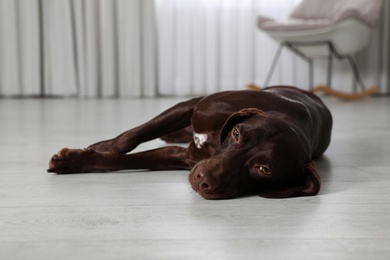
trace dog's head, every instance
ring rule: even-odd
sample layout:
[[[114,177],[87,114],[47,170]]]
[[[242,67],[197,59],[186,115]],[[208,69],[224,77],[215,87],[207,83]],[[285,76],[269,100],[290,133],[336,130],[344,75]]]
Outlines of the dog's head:
[[[316,195],[320,188],[320,179],[316,171],[315,165],[311,158],[311,150],[307,138],[295,124],[284,119],[282,115],[267,113],[257,109],[244,109],[229,117],[222,128],[220,135],[221,144],[214,156],[198,163],[192,170],[189,177],[192,187],[202,196],[207,199],[226,199],[255,193],[263,197],[282,198],[298,195]]]

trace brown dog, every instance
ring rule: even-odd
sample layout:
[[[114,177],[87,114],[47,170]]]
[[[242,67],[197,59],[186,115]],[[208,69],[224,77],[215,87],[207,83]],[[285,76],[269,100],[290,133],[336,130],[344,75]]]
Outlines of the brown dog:
[[[287,86],[265,88],[263,91],[227,91],[189,100],[178,104],[167,110],[148,122],[124,133],[113,139],[96,143],[83,150],[65,148],[51,158],[48,172],[65,173],[76,173],[100,171],[114,171],[124,169],[152,169],[156,170],[175,169],[192,169],[188,179],[194,190],[207,199],[218,199],[231,198],[249,194],[257,194],[261,196],[279,198],[300,195],[316,195],[320,188],[320,179],[317,173],[313,159],[323,154],[330,142],[332,123],[332,118],[329,111],[319,98],[310,92]],[[126,154],[143,142],[165,136],[165,140],[175,140],[179,137],[182,141],[188,139],[188,129],[192,126],[194,131],[192,140],[188,148],[169,146],[154,150],[130,154]]]

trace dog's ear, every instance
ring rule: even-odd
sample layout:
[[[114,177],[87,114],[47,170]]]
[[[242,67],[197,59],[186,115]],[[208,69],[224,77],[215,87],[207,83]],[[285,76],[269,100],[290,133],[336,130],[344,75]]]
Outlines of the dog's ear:
[[[272,190],[262,191],[258,193],[259,196],[267,198],[284,198],[296,196],[311,196],[315,195],[319,192],[321,184],[319,175],[318,175],[314,161],[311,161],[305,165],[303,177],[300,182],[290,185],[284,186],[283,188],[279,188]]]
[[[234,126],[241,122],[245,121],[253,116],[261,114],[264,114],[265,112],[259,109],[253,108],[246,108],[232,114],[225,122],[222,128],[220,135],[220,143],[222,144],[225,139]]]

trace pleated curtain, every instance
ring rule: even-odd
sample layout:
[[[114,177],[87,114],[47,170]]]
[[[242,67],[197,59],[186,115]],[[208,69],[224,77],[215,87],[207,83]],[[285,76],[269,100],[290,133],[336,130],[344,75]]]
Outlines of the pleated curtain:
[[[0,96],[25,95],[101,97],[134,96],[155,96],[157,92],[156,54],[155,9],[153,0],[0,0],[0,77]]]
[[[256,28],[256,16],[261,14],[280,20],[286,19],[299,0],[26,0],[0,0],[0,96],[66,96],[89,97],[136,97],[201,95],[229,89],[244,89],[248,83],[263,85],[277,47],[276,43]],[[389,91],[390,1],[384,1],[382,18],[368,48],[355,57],[364,80],[367,86],[377,85],[383,93]],[[270,83],[294,85],[308,90],[308,68],[307,63],[285,49],[282,54]],[[334,62],[332,87],[344,91],[352,91],[353,76],[347,62]],[[314,82],[318,84],[326,83],[326,61],[314,60]]]

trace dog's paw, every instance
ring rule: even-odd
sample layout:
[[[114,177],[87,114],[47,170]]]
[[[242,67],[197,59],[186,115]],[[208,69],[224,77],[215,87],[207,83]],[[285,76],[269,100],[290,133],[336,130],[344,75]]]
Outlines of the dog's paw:
[[[59,174],[77,173],[81,173],[90,172],[96,170],[96,164],[98,161],[98,153],[92,150],[88,149],[72,149],[64,148],[52,157],[49,163],[49,167],[48,172],[53,172]]]

